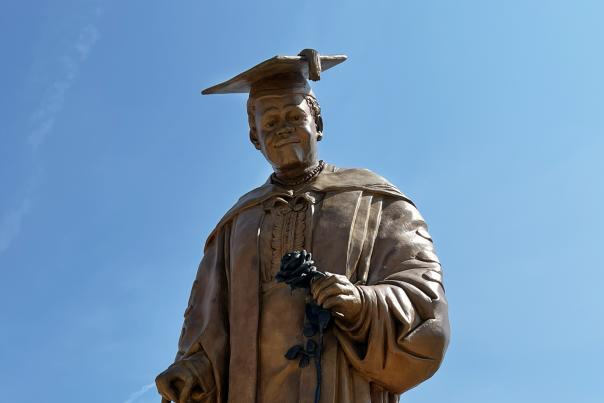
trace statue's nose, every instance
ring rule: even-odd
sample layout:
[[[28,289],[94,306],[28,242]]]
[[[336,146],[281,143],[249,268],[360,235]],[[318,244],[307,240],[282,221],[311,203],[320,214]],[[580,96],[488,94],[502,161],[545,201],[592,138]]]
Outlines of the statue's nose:
[[[284,136],[288,135],[294,131],[295,129],[294,127],[290,126],[287,124],[286,124],[278,130],[276,134],[279,136]]]

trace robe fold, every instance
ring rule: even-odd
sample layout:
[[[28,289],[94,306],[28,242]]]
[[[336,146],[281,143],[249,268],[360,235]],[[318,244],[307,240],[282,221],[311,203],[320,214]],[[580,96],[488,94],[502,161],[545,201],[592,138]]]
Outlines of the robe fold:
[[[353,324],[335,320],[325,335],[322,365],[321,403],[356,403],[397,402],[399,395],[432,376],[442,362],[449,338],[449,327],[441,268],[424,220],[412,202],[385,179],[369,171],[360,169],[339,169],[327,164],[323,172],[311,182],[294,189],[288,189],[269,182],[243,196],[227,213],[208,238],[186,311],[176,359],[193,368],[206,392],[199,401],[255,403],[287,401],[277,387],[270,391],[275,394],[258,399],[258,388],[264,370],[259,363],[259,327],[262,322],[262,278],[260,257],[267,242],[263,242],[263,221],[267,213],[266,206],[276,199],[287,203],[302,195],[311,200],[304,246],[311,252],[318,268],[323,271],[345,275],[358,286],[362,297],[362,312]],[[312,365],[299,371],[299,390],[295,391],[298,402],[313,402],[316,374]],[[290,307],[284,304],[281,308],[286,316]],[[285,360],[285,350],[274,360]],[[276,326],[272,332],[283,330]]]

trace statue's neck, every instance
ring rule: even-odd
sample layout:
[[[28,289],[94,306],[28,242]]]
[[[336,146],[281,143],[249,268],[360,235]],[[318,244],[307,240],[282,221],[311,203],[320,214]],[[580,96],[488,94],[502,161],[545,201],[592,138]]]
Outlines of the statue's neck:
[[[276,169],[272,177],[275,182],[284,185],[295,186],[310,181],[320,173],[325,165],[323,161],[317,161],[307,166],[300,166],[287,169]]]

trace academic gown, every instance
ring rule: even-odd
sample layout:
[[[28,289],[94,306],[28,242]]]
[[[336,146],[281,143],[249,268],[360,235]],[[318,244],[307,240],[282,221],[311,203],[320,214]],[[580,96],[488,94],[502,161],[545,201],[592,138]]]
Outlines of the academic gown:
[[[284,317],[300,318],[301,300],[293,294],[289,306],[286,297],[281,295],[278,306],[261,306],[267,301],[265,290],[269,285],[263,256],[268,256],[265,225],[269,208],[277,201],[290,204],[293,212],[301,196],[308,201],[305,217],[303,242],[292,235],[293,241],[311,252],[318,268],[323,271],[345,275],[360,288],[362,311],[354,324],[337,319],[325,333],[322,363],[321,403],[355,403],[398,402],[399,395],[432,376],[439,367],[445,353],[449,338],[449,323],[441,268],[424,220],[412,202],[384,178],[364,169],[341,169],[328,165],[313,181],[293,190],[268,182],[243,196],[227,213],[208,237],[186,311],[176,359],[194,371],[206,392],[198,401],[256,403],[291,401],[283,397],[291,392],[299,402],[313,402],[317,375],[313,364],[288,375],[290,380],[297,377],[295,391],[288,382],[263,390],[259,399],[259,385],[267,385],[266,375],[285,362],[285,351],[261,352],[265,333],[262,314],[281,309]],[[272,320],[270,335],[292,334],[292,323]],[[294,216],[290,234],[295,234],[299,216]],[[274,363],[266,362],[267,355],[274,358]]]

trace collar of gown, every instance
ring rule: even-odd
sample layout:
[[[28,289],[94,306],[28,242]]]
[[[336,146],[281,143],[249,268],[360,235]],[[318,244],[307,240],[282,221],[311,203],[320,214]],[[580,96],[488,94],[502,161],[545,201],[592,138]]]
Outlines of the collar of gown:
[[[348,168],[338,168],[327,163],[324,170],[313,180],[293,189],[271,183],[270,178],[262,185],[243,195],[219,222],[206,241],[206,247],[219,229],[241,211],[258,205],[275,196],[290,198],[296,194],[309,191],[324,192],[339,192],[360,190],[406,200],[408,203],[414,204],[401,191],[384,178],[366,169]]]

